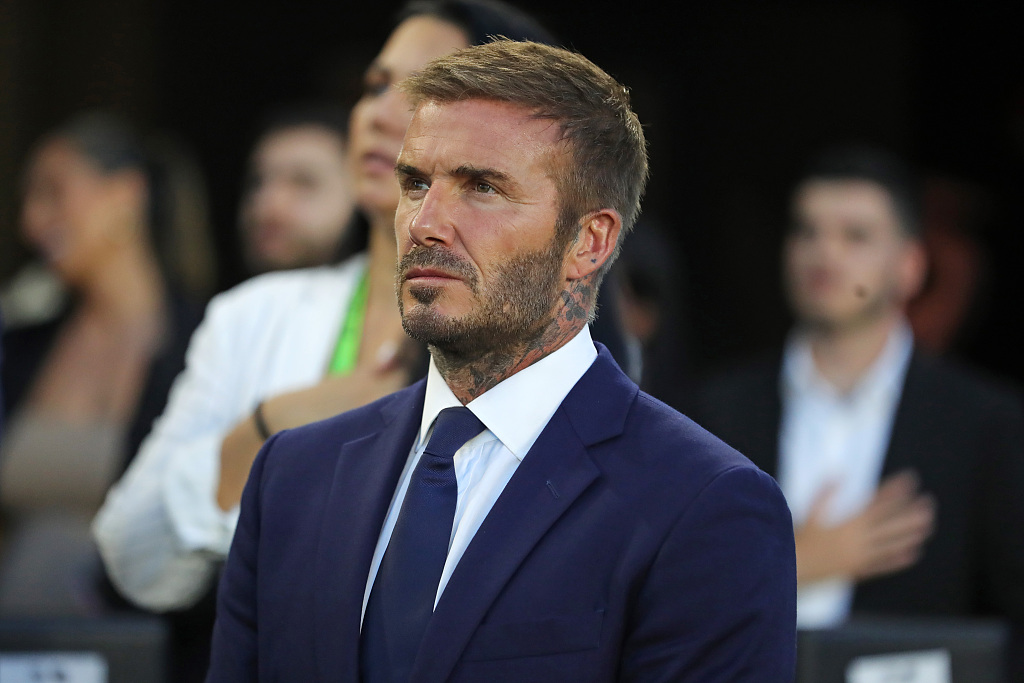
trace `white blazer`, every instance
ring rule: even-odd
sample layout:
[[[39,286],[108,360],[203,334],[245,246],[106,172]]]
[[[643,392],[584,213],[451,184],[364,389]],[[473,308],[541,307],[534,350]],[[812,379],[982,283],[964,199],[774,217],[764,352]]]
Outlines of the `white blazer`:
[[[216,505],[220,446],[225,435],[266,397],[317,384],[324,376],[355,286],[366,267],[365,255],[358,255],[339,265],[265,274],[251,279],[213,298],[190,342],[184,371],[176,378],[165,409],[121,480],[112,487],[93,523],[93,533],[112,581],[123,593],[142,606],[160,611],[188,607],[204,595],[215,576],[218,563],[226,557],[238,518],[238,509],[225,513]]]

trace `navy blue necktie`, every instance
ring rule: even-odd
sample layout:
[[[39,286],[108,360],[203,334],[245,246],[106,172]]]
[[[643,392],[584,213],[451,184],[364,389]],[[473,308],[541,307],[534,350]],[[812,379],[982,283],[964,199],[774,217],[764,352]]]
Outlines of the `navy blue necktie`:
[[[458,492],[453,456],[460,447],[484,429],[483,424],[465,407],[442,409],[437,418],[428,444],[414,470],[394,529],[374,582],[364,617],[361,639],[361,672],[364,683],[407,682],[431,614],[450,543]]]

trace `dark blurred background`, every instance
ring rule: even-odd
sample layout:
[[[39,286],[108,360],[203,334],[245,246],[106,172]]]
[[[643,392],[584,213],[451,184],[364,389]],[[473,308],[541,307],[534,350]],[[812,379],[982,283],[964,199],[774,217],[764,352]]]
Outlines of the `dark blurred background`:
[[[531,0],[518,3],[538,16],[564,40],[629,85],[651,144],[653,172],[644,215],[669,230],[686,303],[687,353],[698,372],[781,339],[788,322],[779,288],[778,255],[790,179],[805,156],[823,143],[853,139],[885,144],[920,165],[930,189],[927,212],[975,248],[980,267],[969,313],[949,349],[990,371],[1024,381],[1024,333],[1017,323],[1024,277],[1024,28],[1009,4],[950,7],[899,2],[877,3],[742,2],[692,3]],[[16,234],[20,165],[35,138],[82,107],[109,106],[169,134],[198,157],[207,180],[222,290],[244,277],[234,220],[246,153],[257,116],[273,103],[324,96],[350,101],[357,91],[360,74],[385,37],[398,2],[311,2],[255,4],[157,0],[0,0],[0,282],[29,257]]]

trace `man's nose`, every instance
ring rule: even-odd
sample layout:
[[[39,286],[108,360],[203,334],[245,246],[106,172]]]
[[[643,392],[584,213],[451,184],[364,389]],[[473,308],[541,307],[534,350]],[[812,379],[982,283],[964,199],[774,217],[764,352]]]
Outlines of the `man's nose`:
[[[847,253],[847,246],[841,235],[833,235],[829,234],[821,237],[816,244],[816,253],[818,258],[826,263],[831,264],[841,261]]]
[[[412,241],[419,246],[432,246],[438,244],[451,245],[455,237],[454,214],[454,199],[449,189],[440,183],[434,183],[427,191],[418,206],[409,224],[409,231]]]

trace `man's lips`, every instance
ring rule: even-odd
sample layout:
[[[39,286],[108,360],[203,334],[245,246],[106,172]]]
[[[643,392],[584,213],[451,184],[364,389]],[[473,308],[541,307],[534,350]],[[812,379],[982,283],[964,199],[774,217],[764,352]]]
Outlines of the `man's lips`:
[[[437,280],[462,280],[458,276],[436,268],[426,267],[414,267],[405,272],[404,281],[418,280],[416,281]]]
[[[838,286],[840,279],[836,273],[823,269],[815,269],[804,274],[804,285],[815,290],[830,289]]]
[[[398,270],[401,283],[442,286],[460,282],[475,291],[477,279],[474,270],[467,260],[456,255],[444,247],[415,247],[400,259]]]

